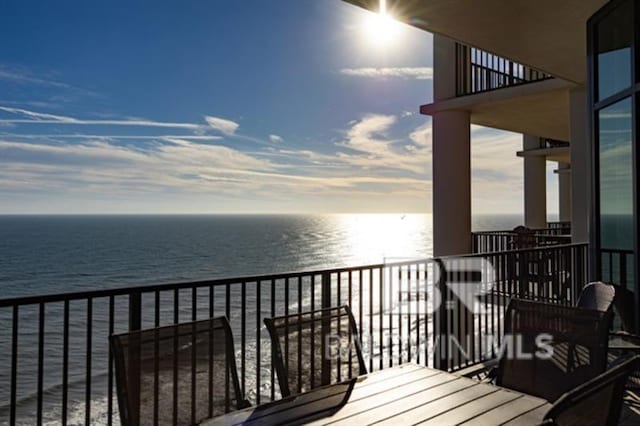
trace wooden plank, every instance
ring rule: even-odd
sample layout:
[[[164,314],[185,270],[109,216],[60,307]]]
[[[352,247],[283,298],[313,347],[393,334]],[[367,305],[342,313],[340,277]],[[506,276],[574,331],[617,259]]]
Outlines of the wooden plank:
[[[504,425],[515,426],[529,426],[533,424],[538,424],[540,423],[551,406],[551,404],[540,407],[527,412],[507,422],[503,423]]]
[[[413,364],[405,364],[391,369],[377,371],[357,378],[356,385],[351,394],[350,401],[355,401],[400,385],[404,383],[409,383],[433,376],[447,374],[437,370],[431,369]],[[261,405],[258,412],[258,407],[253,407],[225,415],[203,422],[203,425],[215,425],[219,419],[226,425],[233,425],[243,423],[250,418],[255,419],[273,415],[306,404],[317,404],[319,400],[326,398],[328,394],[326,389],[336,385],[332,385],[314,390],[300,395],[296,395],[270,403]]]
[[[318,389],[311,393],[303,395],[303,397],[297,398],[293,397],[272,403],[228,414],[204,421],[200,425],[213,426],[226,426],[243,423],[244,424],[257,421],[274,421],[280,423],[287,421],[292,421],[308,413],[313,412],[325,411],[336,406],[348,396],[351,389],[351,385],[347,383],[341,383],[336,385],[328,386]],[[306,398],[310,396],[314,398]]]
[[[474,425],[482,426],[485,425],[500,425],[516,418],[537,408],[542,407],[550,408],[552,406],[545,400],[526,395],[505,404],[483,413],[476,417],[464,423],[464,424],[469,426]]]
[[[330,418],[323,419],[315,423],[316,425],[325,424],[333,424],[347,418],[349,418],[361,413],[369,412],[372,410],[400,400],[405,401],[417,393],[433,390],[437,387],[441,386],[446,383],[457,380],[457,378],[444,373],[418,380],[395,387],[386,389],[380,392],[358,400],[352,400],[340,411]]]
[[[397,411],[391,411],[378,417],[376,421],[382,424],[393,425],[400,423],[405,424],[414,424],[436,415],[446,412],[469,401],[498,391],[498,389],[479,384],[472,384],[469,386],[461,389],[457,386],[469,383],[461,378],[456,383],[456,388],[449,393],[436,398],[432,393],[428,392],[421,393],[421,398],[404,405],[400,400],[401,409]]]
[[[411,384],[436,377],[446,377],[449,375],[433,369],[422,368],[400,377],[377,382],[372,385],[364,387],[359,387],[363,382],[356,382],[356,386],[349,397],[349,404],[355,403],[374,395],[397,389],[397,387],[408,381]],[[327,403],[320,400],[323,398],[318,398],[311,402],[307,401],[301,404],[301,398],[299,398],[297,403],[287,406],[263,420],[271,424],[278,424],[284,422],[279,418],[282,416],[292,416],[293,412],[298,413],[302,410],[306,410],[310,412],[318,411],[321,404]],[[317,417],[327,418],[326,414]]]
[[[360,377],[352,394],[351,401],[354,402],[378,393],[383,392],[389,389],[393,389],[404,384],[412,383],[427,378],[437,376],[448,376],[448,374],[437,370],[423,368],[423,369],[416,371],[397,377],[393,377],[383,381],[378,381],[369,384],[365,381],[360,381]]]
[[[319,399],[310,403],[301,405],[297,405],[282,411],[267,416],[254,419],[250,418],[241,424],[248,426],[260,424],[261,425],[300,424],[305,424],[318,418],[322,418],[330,416],[339,410],[347,404],[349,399],[349,391],[347,390],[337,393],[333,392],[325,398]],[[333,386],[326,389],[330,389],[336,386]]]
[[[361,425],[374,423],[384,419],[398,415],[403,415],[403,413],[412,408],[420,405],[426,402],[433,401],[475,386],[457,378],[433,387],[425,389],[403,398],[395,398],[393,390],[384,394],[388,399],[387,403],[371,406],[366,409],[359,408],[356,413],[351,413],[347,416],[343,415],[343,411],[351,410],[351,404],[346,405],[341,411],[331,418],[324,419],[316,424],[349,425]]]
[[[495,392],[485,395],[475,399],[471,399],[464,403],[454,408],[435,416],[430,415],[423,421],[419,423],[424,426],[431,425],[445,426],[448,425],[457,425],[475,417],[485,412],[515,399],[522,398],[522,394],[505,391],[501,389]]]

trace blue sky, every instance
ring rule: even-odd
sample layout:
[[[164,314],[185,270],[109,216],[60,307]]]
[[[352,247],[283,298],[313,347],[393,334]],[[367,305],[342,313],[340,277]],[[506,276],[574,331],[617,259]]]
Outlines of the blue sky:
[[[19,0],[0,3],[0,37],[7,42],[0,43],[0,213],[181,213],[266,212],[431,212],[431,120],[417,113],[419,105],[431,101],[432,36],[422,31],[401,25],[396,38],[384,46],[375,43],[364,29],[369,13],[337,0],[269,0],[60,2]],[[473,127],[474,213],[522,212],[522,166],[514,151],[520,148],[520,135]]]

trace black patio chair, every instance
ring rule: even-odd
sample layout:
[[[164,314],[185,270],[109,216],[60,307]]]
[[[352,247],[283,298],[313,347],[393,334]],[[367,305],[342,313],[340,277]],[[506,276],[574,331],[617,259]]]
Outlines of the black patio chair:
[[[353,377],[367,373],[355,322],[349,306],[343,306],[290,315],[263,319],[270,334],[274,363],[282,396],[285,397],[329,384],[340,382]]]
[[[601,282],[592,282],[583,288],[579,296],[576,306],[581,308],[592,309],[600,311],[607,311],[612,308],[615,299],[616,291],[614,286]]]
[[[569,425],[602,425],[613,426],[618,424],[619,419],[622,408],[626,382],[629,375],[640,366],[640,355],[627,359],[619,365],[584,383],[564,394],[554,403],[552,408],[545,414],[545,424],[551,424],[560,426]]]
[[[608,330],[611,320],[611,309],[604,312],[590,309],[518,299],[511,299],[505,317],[505,339],[501,355],[498,360],[490,360],[455,372],[460,375],[494,381],[498,385],[553,401],[567,391],[591,379],[604,371],[607,365]]]
[[[250,405],[242,396],[237,373],[232,333],[226,316],[204,320],[114,335],[110,339],[112,353],[115,361],[116,382],[121,423],[130,426],[159,424],[164,425],[194,425],[204,419],[238,409],[246,408]]]

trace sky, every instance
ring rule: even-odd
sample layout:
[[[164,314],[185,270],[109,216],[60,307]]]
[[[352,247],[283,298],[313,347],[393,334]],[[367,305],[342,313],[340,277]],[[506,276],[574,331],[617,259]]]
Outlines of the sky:
[[[0,7],[0,83],[0,213],[282,213],[377,212],[431,213],[431,119],[418,113],[419,106],[432,101],[432,35],[398,23],[388,41],[369,26],[372,14],[338,0],[312,0],[112,1],[108,2],[5,0]],[[514,155],[521,147],[521,135],[473,126],[472,131],[472,184],[474,213],[522,213],[522,160]],[[549,167],[549,211],[557,210],[557,185]]]

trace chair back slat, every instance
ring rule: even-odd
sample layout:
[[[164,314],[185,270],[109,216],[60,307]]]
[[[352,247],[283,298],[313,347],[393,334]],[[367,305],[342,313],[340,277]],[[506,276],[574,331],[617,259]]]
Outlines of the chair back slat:
[[[497,384],[506,387],[553,401],[567,391],[591,379],[604,371],[607,363],[608,331],[611,318],[611,311],[600,311],[519,299],[512,299],[508,307],[505,319],[505,344],[498,368]]]
[[[271,336],[273,359],[281,391],[283,397],[313,389],[321,386],[346,380],[350,378],[367,373],[361,350],[361,346],[354,318],[349,307],[345,306],[336,307],[272,318],[265,318],[264,322]]]
[[[111,348],[114,356],[121,424],[134,426],[151,424],[193,425],[204,419],[249,406],[241,394],[235,360],[235,353],[231,330],[226,316],[115,335],[111,336]]]

